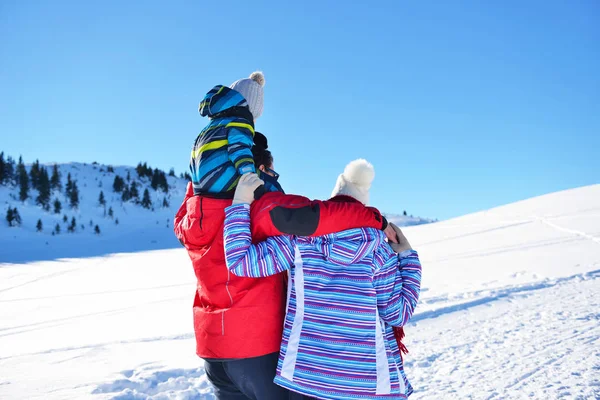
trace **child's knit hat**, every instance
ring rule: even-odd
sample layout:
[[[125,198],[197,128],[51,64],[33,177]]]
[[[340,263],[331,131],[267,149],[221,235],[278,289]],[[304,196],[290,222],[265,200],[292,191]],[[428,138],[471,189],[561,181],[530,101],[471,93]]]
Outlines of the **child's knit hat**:
[[[259,118],[263,111],[263,87],[265,84],[265,79],[263,73],[259,71],[256,71],[251,74],[249,78],[241,79],[231,84],[230,88],[235,90],[241,94],[246,100],[250,110],[255,120]]]

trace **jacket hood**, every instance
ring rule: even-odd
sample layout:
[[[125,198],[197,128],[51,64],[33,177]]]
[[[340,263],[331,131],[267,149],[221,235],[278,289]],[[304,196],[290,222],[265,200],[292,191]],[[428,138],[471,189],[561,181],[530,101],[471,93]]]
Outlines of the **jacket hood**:
[[[203,116],[213,117],[224,112],[240,107],[246,108],[249,112],[247,100],[239,93],[235,90],[222,85],[217,85],[207,93],[205,97],[199,105],[199,113]]]
[[[353,229],[329,235],[318,237],[299,237],[298,240],[312,243],[321,249],[322,252],[329,261],[335,264],[342,265],[350,265],[356,263],[373,256],[376,249],[384,242],[382,232],[376,230],[372,228],[362,228],[358,229]]]

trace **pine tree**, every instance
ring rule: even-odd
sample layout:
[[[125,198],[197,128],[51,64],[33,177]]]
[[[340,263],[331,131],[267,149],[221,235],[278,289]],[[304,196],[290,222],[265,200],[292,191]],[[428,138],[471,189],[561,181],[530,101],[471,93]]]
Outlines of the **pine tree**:
[[[36,159],[36,160],[32,165],[30,169],[30,173],[29,173],[31,180],[31,184],[32,188],[37,189],[39,190],[40,168],[39,160]]]
[[[37,204],[41,205],[45,210],[49,210],[50,196],[51,195],[50,182],[46,168],[41,167],[38,173],[38,186],[39,194],[36,200]]]
[[[72,208],[77,208],[79,204],[79,191],[77,185],[78,184],[74,181],[72,185],[71,195],[69,200]]]
[[[122,195],[122,201],[125,202],[129,201],[131,198],[131,193],[128,186],[125,186]]]
[[[16,168],[14,159],[10,156],[7,156],[6,162],[5,165],[5,181],[7,184],[11,184],[16,180],[15,175]]]
[[[0,152],[0,185],[3,185],[6,180],[6,163],[4,159],[4,152]]]
[[[114,173],[114,170],[113,166],[109,165],[107,167],[107,172],[112,173]]]
[[[61,190],[62,186],[60,180],[60,175],[57,164],[54,164],[50,181],[50,186],[51,190]]]
[[[171,168],[169,171],[169,176],[173,177],[177,177],[176,176],[174,168]]]
[[[128,171],[127,174],[126,178],[127,182],[130,182],[131,178],[130,175],[130,171]]]
[[[29,196],[29,180],[27,172],[25,166],[22,162],[22,160],[20,157],[20,163],[18,164],[17,171],[20,189],[19,193],[19,197],[21,201],[25,201]]]
[[[186,172],[182,174],[182,178],[189,182],[189,181],[193,180],[192,179],[191,175],[187,172]]]
[[[54,232],[57,234],[60,234],[61,229],[59,224],[57,223],[55,226]]]
[[[13,209],[13,219],[14,217],[13,224],[16,226],[20,226],[22,222],[21,217],[16,207],[14,208]]]
[[[43,229],[43,225],[41,219],[38,219],[36,227],[37,232],[41,232]]]
[[[95,225],[94,230],[95,234],[99,235],[100,233],[100,229],[98,225]]]
[[[9,227],[11,227],[13,226],[14,218],[14,213],[12,208],[10,206],[7,211],[6,217]]]
[[[112,218],[113,218],[114,214],[112,207],[109,207],[108,214],[109,217]]]
[[[165,208],[168,208],[170,206],[168,201],[167,200],[166,196],[164,199],[163,197],[163,204],[161,205]]]
[[[124,180],[118,175],[116,175],[114,179],[113,186],[113,191],[118,193],[123,191],[125,184]]]
[[[150,200],[150,195],[148,189],[145,189],[143,194],[143,198],[141,204],[143,207],[149,209],[152,205],[151,198]]]
[[[56,214],[60,214],[61,210],[62,210],[62,206],[61,202],[57,199],[55,199],[53,204],[54,208],[54,213]]]
[[[131,198],[136,199],[136,200],[139,199],[139,193],[137,187],[137,185],[135,181],[133,181],[130,186],[130,190],[129,190]]]
[[[406,210],[404,210],[403,215],[406,216],[407,216],[407,214]]]
[[[68,220],[68,218],[66,214],[64,214],[63,217],[63,221],[65,224]]]
[[[151,185],[152,189],[157,190],[159,185],[159,182],[160,178],[158,169],[155,169],[152,175],[151,181]]]
[[[106,201],[104,196],[103,191],[101,191],[99,197],[98,201],[100,205],[104,206],[106,205]]]
[[[115,224],[118,225],[119,224],[119,220],[117,217],[115,220]]]
[[[70,173],[68,173],[66,186],[65,191],[67,198],[69,198],[71,197],[73,184]]]
[[[76,221],[75,217],[72,217],[71,223],[70,224],[68,228],[68,231],[71,232],[75,232],[77,224]]]

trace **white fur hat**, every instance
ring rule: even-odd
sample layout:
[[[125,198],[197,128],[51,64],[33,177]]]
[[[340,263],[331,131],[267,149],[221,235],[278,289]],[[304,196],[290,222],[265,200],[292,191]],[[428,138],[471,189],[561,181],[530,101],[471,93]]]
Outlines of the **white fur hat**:
[[[261,116],[263,111],[263,87],[265,84],[265,79],[263,73],[259,71],[256,71],[251,74],[249,78],[241,79],[231,84],[230,88],[235,90],[241,94],[245,98],[248,103],[249,108],[255,120]]]
[[[364,159],[358,159],[349,163],[345,168],[344,172],[339,175],[331,196],[344,195],[350,196],[364,204],[367,205],[369,201],[369,190],[375,175],[374,166]]]

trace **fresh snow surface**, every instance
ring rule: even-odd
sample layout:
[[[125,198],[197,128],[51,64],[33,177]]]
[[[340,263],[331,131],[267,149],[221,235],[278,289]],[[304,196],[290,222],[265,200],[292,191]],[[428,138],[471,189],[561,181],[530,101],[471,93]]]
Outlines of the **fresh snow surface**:
[[[423,266],[423,286],[420,304],[406,330],[406,343],[410,351],[406,358],[406,371],[416,391],[410,399],[600,399],[600,185],[596,185],[560,192],[439,223],[406,228],[404,233],[420,254]],[[204,374],[202,361],[195,356],[191,306],[196,286],[191,264],[183,248],[85,258],[0,265],[0,399],[213,399],[212,392]]]

